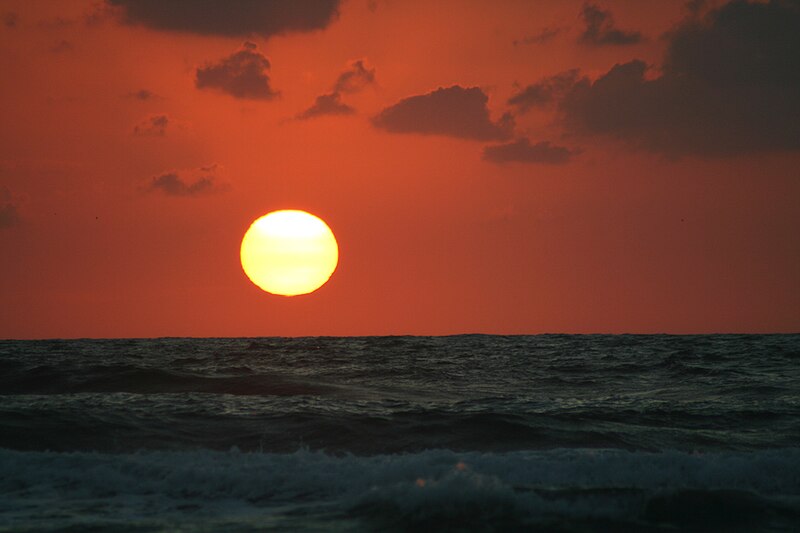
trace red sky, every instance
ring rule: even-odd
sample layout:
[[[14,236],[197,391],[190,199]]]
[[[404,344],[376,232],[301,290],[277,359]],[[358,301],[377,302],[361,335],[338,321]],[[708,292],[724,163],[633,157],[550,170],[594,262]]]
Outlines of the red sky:
[[[0,338],[603,332],[800,332],[800,8],[796,2],[540,1],[346,1],[290,2],[276,12],[274,5],[229,1],[219,13],[212,2],[92,1],[36,2],[2,0],[0,14]],[[240,239],[255,217],[283,208],[305,209],[327,221],[340,243],[340,263],[330,282],[311,295],[290,298],[271,296],[249,283],[239,264]]]

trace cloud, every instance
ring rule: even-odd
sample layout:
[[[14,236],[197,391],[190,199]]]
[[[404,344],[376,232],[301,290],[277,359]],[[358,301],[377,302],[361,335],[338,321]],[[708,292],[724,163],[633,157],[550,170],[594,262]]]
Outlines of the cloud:
[[[187,178],[182,177],[178,172],[169,172],[153,178],[147,189],[149,192],[159,192],[167,196],[188,197],[195,197],[204,196],[224,191],[227,188],[218,184],[216,178],[213,174],[217,166],[203,167],[202,168],[187,172],[191,176]]]
[[[164,136],[169,123],[169,119],[167,115],[154,115],[145,119],[134,127],[133,133],[136,135],[145,136]]]
[[[297,119],[307,119],[325,115],[349,115],[355,113],[355,109],[341,102],[340,94],[336,92],[318,96],[312,106],[298,115]]]
[[[669,45],[663,68],[665,75],[674,78],[686,76],[699,80],[715,83],[737,84],[741,83],[774,84],[790,84],[795,88],[800,81],[800,1],[772,0],[768,2],[750,2],[736,0],[709,13],[701,21],[688,21],[670,34]]]
[[[185,182],[175,173],[169,173],[153,178],[151,186],[151,190],[156,191],[160,191],[167,195],[174,196],[196,196],[209,193],[213,188],[213,181],[209,178],[201,178],[189,184]]]
[[[520,113],[524,113],[535,107],[544,107],[562,98],[575,84],[579,75],[579,69],[573,69],[542,80],[534,84],[528,86],[519,93],[511,97],[508,101],[509,105],[517,107]]]
[[[265,38],[290,32],[303,32],[324,29],[338,16],[339,0],[261,0],[107,0],[108,4],[120,8],[123,23],[141,25],[158,30],[188,32],[197,34],[247,37],[251,35],[257,35]]]
[[[593,82],[586,78],[580,79],[559,104],[567,127],[577,133],[605,135],[625,140],[632,144],[676,156],[688,154],[725,156],[737,153],[776,150],[797,150],[800,146],[800,29],[800,4],[781,0],[753,3],[737,0],[711,11],[700,20],[688,20],[668,35],[668,46],[660,77],[652,79],[646,76],[647,65],[638,60],[616,65],[608,72]]]
[[[271,89],[269,77],[266,72],[270,67],[270,61],[257,50],[257,45],[251,42],[244,42],[242,49],[214,64],[209,64],[196,70],[196,88],[203,89],[207,88],[219,90],[237,98],[248,99],[271,99],[279,94]]]
[[[3,25],[9,28],[13,28],[17,27],[19,20],[19,15],[15,12],[8,11],[1,14],[0,19],[2,19]]]
[[[50,47],[50,51],[54,53],[60,53],[72,51],[75,48],[71,42],[62,39]]]
[[[146,89],[141,89],[137,91],[130,92],[125,96],[128,98],[144,101],[159,99],[162,98],[152,92]]]
[[[365,60],[361,59],[351,63],[350,67],[345,71],[340,74],[334,86],[334,92],[341,93],[354,93],[359,91],[368,85],[374,83],[375,79],[375,69],[366,67]]]
[[[448,88],[440,88],[430,93],[408,97],[380,112],[372,121],[374,126],[395,133],[411,133],[449,136],[458,138],[478,140],[503,140],[509,138],[513,129],[513,118],[507,113],[497,122],[491,122],[487,105],[488,98],[479,87],[464,88],[455,85]]]
[[[483,158],[488,161],[501,164],[511,162],[553,164],[566,164],[576,153],[564,147],[552,145],[549,141],[543,141],[532,145],[526,137],[508,143],[485,147],[483,151]]]
[[[684,5],[687,11],[692,14],[696,15],[702,12],[706,8],[707,4],[707,0],[687,0]]]
[[[82,18],[85,25],[91,27],[95,27],[115,18],[115,15],[119,15],[122,8],[116,9],[109,3],[92,3],[84,10]]]
[[[19,218],[17,206],[13,204],[0,202],[0,228],[7,228],[15,226],[19,223]]]
[[[152,178],[149,184],[145,188],[146,192],[159,193],[169,196],[185,197],[194,198],[224,192],[230,189],[228,185],[219,183],[218,175],[222,169],[218,165],[214,164],[209,166],[177,171],[169,171]]]
[[[535,45],[544,44],[554,39],[559,34],[563,32],[563,28],[552,28],[548,27],[543,29],[538,34],[531,35],[518,40],[516,39],[512,42],[514,46],[523,45]]]
[[[297,115],[297,119],[306,119],[326,115],[347,115],[355,113],[355,109],[341,101],[341,93],[355,93],[360,91],[366,86],[375,83],[375,68],[367,68],[365,60],[361,59],[351,63],[347,69],[339,75],[331,93],[321,95],[317,97],[314,104],[308,109]]]
[[[55,17],[43,19],[38,22],[38,26],[43,29],[50,30],[60,30],[68,28],[74,25],[75,21],[74,20],[65,18],[60,16]]]
[[[4,187],[0,187],[0,228],[9,228],[19,224],[20,219],[17,206],[10,191]]]
[[[585,23],[586,27],[579,41],[585,44],[598,46],[603,45],[628,45],[640,43],[643,39],[642,33],[634,31],[625,31],[614,28],[613,16],[610,11],[604,10],[595,5],[586,3],[584,6],[581,15]]]

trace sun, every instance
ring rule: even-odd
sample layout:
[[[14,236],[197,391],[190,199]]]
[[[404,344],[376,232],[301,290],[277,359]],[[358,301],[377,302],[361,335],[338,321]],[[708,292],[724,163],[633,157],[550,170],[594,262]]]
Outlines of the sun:
[[[262,290],[276,295],[291,296],[311,293],[326,283],[338,265],[338,245],[333,233],[325,222],[312,214],[299,210],[281,210],[268,213],[254,221],[243,237],[240,254],[242,266],[247,277]]]

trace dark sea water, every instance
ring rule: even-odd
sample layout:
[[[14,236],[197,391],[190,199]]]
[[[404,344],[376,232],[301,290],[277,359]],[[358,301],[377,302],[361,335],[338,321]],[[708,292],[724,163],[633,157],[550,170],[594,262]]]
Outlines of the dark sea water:
[[[0,341],[0,531],[800,531],[800,335],[620,336],[603,335],[465,336],[443,337],[274,338]]]

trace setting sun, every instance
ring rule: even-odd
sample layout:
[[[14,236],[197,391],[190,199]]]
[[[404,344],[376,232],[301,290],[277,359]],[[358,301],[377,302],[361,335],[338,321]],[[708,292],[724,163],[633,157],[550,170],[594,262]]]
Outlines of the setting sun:
[[[283,210],[272,212],[254,221],[244,236],[241,247],[241,262],[245,273],[252,282],[263,290],[276,295],[292,296],[311,293],[326,283],[336,268],[338,261],[338,246],[331,229],[318,217],[300,210]]]

